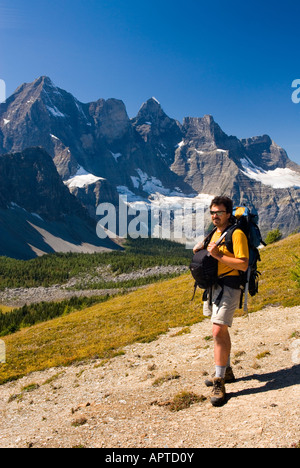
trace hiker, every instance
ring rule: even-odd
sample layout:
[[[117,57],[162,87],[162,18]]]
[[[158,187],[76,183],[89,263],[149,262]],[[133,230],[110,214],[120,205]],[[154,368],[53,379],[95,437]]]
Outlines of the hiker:
[[[218,261],[218,283],[211,287],[207,292],[203,307],[203,315],[210,316],[213,325],[215,371],[213,378],[205,381],[207,386],[212,386],[211,402],[213,406],[221,406],[226,400],[225,384],[235,380],[230,363],[231,342],[228,328],[232,326],[234,312],[239,306],[241,294],[240,283],[240,275],[239,271],[247,272],[249,261],[249,251],[247,238],[241,229],[236,229],[232,234],[233,253],[230,252],[225,245],[221,242],[219,246],[215,244],[221,236],[231,224],[231,220],[233,208],[232,200],[228,197],[218,196],[213,199],[210,206],[210,213],[212,218],[212,222],[216,229],[207,247],[207,251]],[[204,248],[203,243],[199,243],[194,248],[194,253]]]

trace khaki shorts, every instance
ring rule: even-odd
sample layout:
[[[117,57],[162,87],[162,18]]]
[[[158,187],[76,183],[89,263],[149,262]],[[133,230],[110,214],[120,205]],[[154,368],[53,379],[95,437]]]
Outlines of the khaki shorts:
[[[218,296],[222,288],[218,284],[212,288],[212,305],[209,304],[210,300],[204,302],[203,307],[203,312],[204,316],[210,316],[212,322],[217,324],[226,325],[230,327],[232,326],[233,318],[235,310],[238,309],[241,295],[241,289],[234,289],[224,285],[224,290],[223,295],[220,302],[218,307],[214,302]]]

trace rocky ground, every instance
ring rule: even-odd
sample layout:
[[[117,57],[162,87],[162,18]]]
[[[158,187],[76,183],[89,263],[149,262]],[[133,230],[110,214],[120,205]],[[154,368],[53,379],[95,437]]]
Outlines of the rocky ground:
[[[300,370],[299,307],[287,308],[270,307],[246,317],[236,318],[231,330],[233,367],[237,378],[236,382],[227,386],[227,403],[221,408],[212,407],[209,400],[210,390],[204,384],[205,375],[213,370],[212,362],[213,350],[210,321],[206,320],[179,333],[182,329],[173,329],[152,343],[131,345],[124,349],[125,354],[106,362],[94,360],[65,368],[55,368],[31,374],[17,381],[0,386],[0,447],[35,447],[50,448],[63,447],[182,448],[221,447],[262,448],[299,446],[300,436],[299,418]],[[197,393],[200,401],[181,411],[171,411],[171,403],[180,392]]]

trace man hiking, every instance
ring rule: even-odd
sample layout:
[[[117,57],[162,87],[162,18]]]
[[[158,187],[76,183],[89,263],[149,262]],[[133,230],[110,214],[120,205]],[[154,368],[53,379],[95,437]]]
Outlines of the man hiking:
[[[247,238],[241,229],[236,229],[232,234],[233,253],[231,253],[222,241],[219,246],[215,244],[221,236],[231,224],[230,220],[232,216],[233,206],[232,200],[228,197],[218,196],[213,199],[210,206],[210,212],[213,224],[216,229],[207,247],[208,253],[218,261],[218,283],[209,290],[207,296],[207,301],[204,302],[203,313],[206,316],[211,316],[213,327],[215,370],[215,377],[205,382],[207,386],[212,386],[211,402],[213,406],[220,406],[226,402],[225,382],[231,382],[235,380],[230,364],[230,360],[231,342],[228,327],[232,326],[234,312],[239,306],[241,294],[240,283],[240,276],[239,271],[247,271],[249,260],[249,251]],[[194,253],[198,251],[204,247],[203,243],[199,243],[194,248]]]

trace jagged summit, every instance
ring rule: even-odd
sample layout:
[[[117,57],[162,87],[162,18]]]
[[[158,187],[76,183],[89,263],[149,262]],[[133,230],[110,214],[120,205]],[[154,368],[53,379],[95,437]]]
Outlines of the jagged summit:
[[[59,89],[54,85],[54,84],[50,78],[46,76],[41,76],[32,82],[28,83],[25,83],[18,87],[15,92],[12,96],[21,96],[25,100],[26,97],[29,96],[32,98],[37,97],[41,94],[42,90],[54,91]]]
[[[136,117],[131,120],[137,125],[141,125],[143,124],[150,125],[158,123],[159,119],[163,119],[163,118],[167,117],[160,104],[156,99],[152,97],[142,104]]]
[[[262,220],[261,225],[267,230],[277,226],[284,232],[290,232],[300,225],[299,205],[300,201],[300,167],[289,159],[287,154],[267,135],[240,140],[236,137],[227,135],[210,114],[199,117],[185,117],[182,124],[167,115],[156,98],[152,97],[143,103],[136,117],[129,119],[125,104],[120,100],[112,98],[106,100],[101,98],[94,102],[82,103],[66,91],[56,86],[48,76],[41,76],[32,82],[21,85],[0,107],[0,154],[19,152],[29,147],[42,146],[51,157],[61,178],[66,182],[73,180],[68,185],[89,209],[91,214],[102,199],[116,201],[118,193],[126,194],[132,199],[139,197],[147,198],[157,191],[165,196],[173,193],[185,195],[225,193],[233,198],[234,202],[259,207]],[[79,169],[92,176],[86,179],[97,183],[74,188],[74,179]]]

